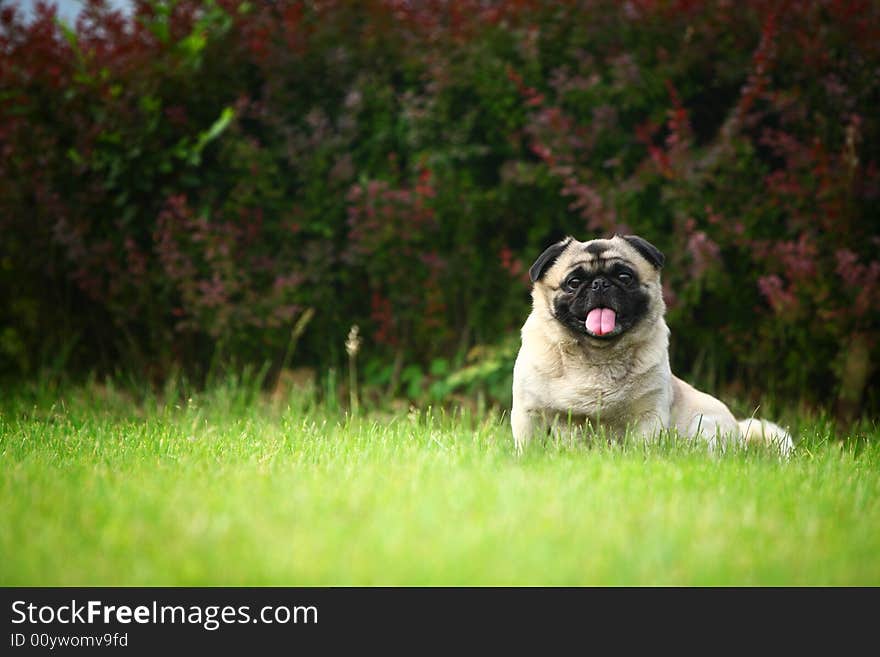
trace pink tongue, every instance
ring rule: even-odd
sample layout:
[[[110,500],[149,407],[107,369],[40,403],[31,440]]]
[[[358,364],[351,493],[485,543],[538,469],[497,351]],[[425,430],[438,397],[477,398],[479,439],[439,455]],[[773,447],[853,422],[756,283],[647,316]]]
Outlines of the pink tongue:
[[[590,333],[601,336],[609,333],[613,331],[615,327],[616,317],[615,311],[608,308],[595,308],[586,316],[586,328]]]

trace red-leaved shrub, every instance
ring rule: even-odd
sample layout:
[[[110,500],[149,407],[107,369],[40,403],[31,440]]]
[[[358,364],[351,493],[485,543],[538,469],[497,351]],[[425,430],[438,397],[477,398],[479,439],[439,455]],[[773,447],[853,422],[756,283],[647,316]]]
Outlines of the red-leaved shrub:
[[[306,308],[316,309],[294,358],[321,367],[337,364],[351,323],[366,331],[365,359],[423,365],[513,335],[528,311],[526,269],[542,247],[568,233],[584,238],[624,231],[639,233],[667,252],[664,276],[676,369],[756,397],[765,392],[831,405],[844,414],[877,407],[880,311],[880,120],[880,9],[875,2],[832,0],[506,2],[369,0],[365,2],[136,1],[128,14],[89,0],[74,27],[59,24],[50,5],[38,2],[32,19],[4,6],[0,21],[0,366],[8,373],[29,373],[69,352],[69,369],[139,368],[159,380],[174,366],[197,371],[210,359],[280,362],[289,347],[291,326]]]

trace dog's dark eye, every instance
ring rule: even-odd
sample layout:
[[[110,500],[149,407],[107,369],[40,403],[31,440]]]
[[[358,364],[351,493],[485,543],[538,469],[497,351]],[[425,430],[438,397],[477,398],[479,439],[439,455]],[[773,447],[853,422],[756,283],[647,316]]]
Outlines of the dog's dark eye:
[[[631,283],[633,279],[632,275],[627,272],[620,272],[617,277],[623,284],[627,285]]]
[[[581,278],[574,277],[569,279],[565,284],[566,289],[572,292],[577,290],[580,286],[582,282]]]

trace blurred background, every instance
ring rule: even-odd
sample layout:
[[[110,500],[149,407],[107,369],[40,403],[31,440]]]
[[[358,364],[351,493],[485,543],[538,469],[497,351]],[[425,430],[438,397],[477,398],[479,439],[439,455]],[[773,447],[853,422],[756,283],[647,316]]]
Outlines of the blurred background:
[[[824,409],[844,419],[877,414],[880,348],[880,3],[869,1],[437,1],[304,2],[119,0],[114,2],[0,2],[0,373],[7,385],[42,377],[114,377],[161,387],[171,376],[204,385],[220,372],[253,371],[268,392],[304,384],[344,399],[349,360],[344,343],[353,325],[360,327],[357,375],[365,402],[507,405],[519,329],[529,311],[528,266],[548,244],[568,234],[585,239],[621,232],[640,234],[667,253],[664,276],[674,371],[715,392],[753,403],[769,398],[790,406]]]

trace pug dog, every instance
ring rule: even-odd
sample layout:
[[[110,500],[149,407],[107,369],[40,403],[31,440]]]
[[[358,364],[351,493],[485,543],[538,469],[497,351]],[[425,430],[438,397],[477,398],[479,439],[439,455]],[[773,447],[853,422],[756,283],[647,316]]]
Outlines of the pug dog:
[[[532,438],[577,427],[602,427],[612,435],[622,436],[629,432],[649,442],[666,430],[675,430],[679,435],[704,439],[712,451],[730,445],[757,442],[773,445],[786,455],[793,449],[791,435],[773,422],[755,419],[737,421],[725,404],[672,375],[668,353],[669,337],[660,277],[665,255],[641,236],[618,236],[581,242],[569,237],[547,248],[530,268],[533,307],[521,331],[522,343],[514,366],[511,423],[516,448],[520,452]]]

